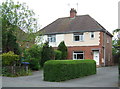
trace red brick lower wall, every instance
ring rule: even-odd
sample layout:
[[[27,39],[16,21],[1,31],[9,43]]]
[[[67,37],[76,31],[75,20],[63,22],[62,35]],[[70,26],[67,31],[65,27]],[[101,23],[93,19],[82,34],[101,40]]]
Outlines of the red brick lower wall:
[[[84,59],[93,59],[93,53],[92,49],[99,49],[99,54],[100,62],[99,60],[100,65],[104,63],[102,63],[103,53],[103,49],[98,46],[88,46],[90,47],[84,46],[77,46],[79,47],[76,46],[74,47],[68,47],[68,54],[67,59],[73,59],[73,52],[76,51],[84,51]]]
[[[67,59],[69,60],[73,60],[73,52],[76,51],[83,51],[84,53],[84,59],[93,59],[93,53],[92,49],[99,49],[99,60],[100,58],[99,63],[101,65],[105,64],[102,62],[102,58],[105,58],[103,56],[104,52],[103,54],[103,48],[100,46],[74,46],[72,47],[67,47],[68,51],[68,54]],[[55,46],[54,49],[57,49]]]

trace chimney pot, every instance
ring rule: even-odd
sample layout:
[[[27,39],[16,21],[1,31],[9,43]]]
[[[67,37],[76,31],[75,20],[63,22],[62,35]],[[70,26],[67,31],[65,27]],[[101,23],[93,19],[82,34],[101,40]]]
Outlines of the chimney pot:
[[[77,11],[73,8],[71,8],[70,13],[70,18],[74,18],[76,15]]]

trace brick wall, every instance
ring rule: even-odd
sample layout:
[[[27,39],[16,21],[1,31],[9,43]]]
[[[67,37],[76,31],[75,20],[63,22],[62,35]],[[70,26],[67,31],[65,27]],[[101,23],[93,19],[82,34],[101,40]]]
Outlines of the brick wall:
[[[105,44],[104,42],[105,50],[105,56],[106,62],[105,60],[106,64],[105,62],[106,66],[109,65],[113,65],[112,54],[112,37],[108,36],[110,35],[104,34],[104,38],[105,36],[104,40]]]

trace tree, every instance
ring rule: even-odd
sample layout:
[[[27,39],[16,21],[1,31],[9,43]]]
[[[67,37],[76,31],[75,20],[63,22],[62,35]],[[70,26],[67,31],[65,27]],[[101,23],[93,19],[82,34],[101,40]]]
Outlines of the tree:
[[[113,31],[113,35],[115,36],[118,35],[116,36],[118,37],[114,38],[113,43],[112,54],[113,52],[113,57],[116,63],[117,62],[118,64],[118,58],[120,61],[120,33],[119,35],[120,29],[117,29]],[[116,58],[117,58],[117,59],[116,60]]]
[[[3,32],[2,37],[2,41],[3,53],[6,52],[12,51],[16,54],[20,55],[21,53],[20,47],[19,46],[17,42],[16,41],[16,37],[10,32]]]
[[[28,6],[24,3],[22,3],[22,4],[18,2],[16,3],[11,0],[6,0],[6,1],[1,4],[3,5],[0,5],[1,13],[0,21],[1,19],[2,21],[2,31],[3,35],[5,33],[6,35],[6,32],[9,32],[15,36],[16,36],[17,41],[18,43],[19,41],[19,45],[21,45],[20,43],[22,43],[23,42],[23,38],[21,41],[21,36],[23,36],[23,33],[18,31],[21,30],[21,29],[25,31],[27,34],[27,36],[25,40],[24,41],[24,42],[29,44],[30,41],[31,43],[31,40],[34,40],[38,34],[32,33],[35,32],[38,30],[39,30],[39,26],[37,22],[37,18],[35,17],[35,13],[31,10],[29,10]]]
[[[114,55],[117,55],[117,58],[119,61],[118,60],[119,64],[118,68],[119,70],[119,82],[120,80],[120,29],[117,29],[113,31],[114,34],[117,33],[116,45],[113,45],[114,49],[115,51],[116,49],[116,54]]]
[[[20,48],[18,43],[15,41],[17,41],[16,37],[13,33],[12,31],[13,27],[14,26],[7,21],[8,20],[3,20],[1,17],[0,20],[2,20],[2,25],[4,26],[1,26],[2,30],[2,49],[3,47],[2,51],[3,53],[6,52],[13,51],[14,53],[19,55],[20,54],[21,54]]]
[[[61,60],[62,54],[62,52],[58,50],[54,50],[55,56],[55,60]]]
[[[64,60],[67,58],[67,48],[63,40],[59,45],[58,47],[58,51],[59,49],[62,53],[62,55],[61,59]]]
[[[41,53],[41,59],[40,64],[43,68],[45,62],[49,60],[54,60],[55,58],[55,56],[53,48],[51,46],[50,47],[48,42],[47,42],[45,43],[44,43]]]
[[[37,19],[35,17],[35,13],[31,10],[29,10],[28,6],[24,3],[20,4],[19,2],[16,3],[11,0],[6,0],[6,2],[3,2],[1,6],[0,7],[2,11],[1,10],[2,18],[3,20],[7,21],[13,25],[15,26],[12,31],[17,30],[15,29],[16,27],[16,26],[24,30],[29,33],[37,31],[39,28],[37,21]],[[15,32],[14,32],[15,34],[17,33]]]

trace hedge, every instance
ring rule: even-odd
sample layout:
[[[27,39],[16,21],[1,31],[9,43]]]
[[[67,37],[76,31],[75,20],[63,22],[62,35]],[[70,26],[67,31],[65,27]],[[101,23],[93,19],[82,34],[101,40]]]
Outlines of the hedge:
[[[94,60],[90,60],[86,59],[87,60],[52,60],[45,62],[44,69],[44,81],[48,81],[55,82],[63,81],[67,80],[81,77],[90,75],[95,74],[96,74],[96,62]]]

